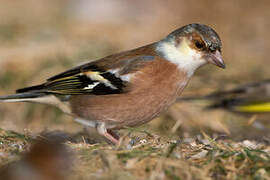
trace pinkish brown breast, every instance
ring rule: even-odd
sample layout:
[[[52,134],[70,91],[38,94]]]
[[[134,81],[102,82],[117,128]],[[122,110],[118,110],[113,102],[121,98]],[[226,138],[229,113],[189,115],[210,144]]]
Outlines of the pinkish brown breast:
[[[120,128],[124,126],[136,126],[147,122],[158,116],[162,112],[166,110],[172,103],[174,103],[178,95],[182,92],[188,81],[188,79],[185,73],[178,70],[177,66],[165,60],[156,58],[156,59],[145,66],[140,72],[136,72],[132,78],[127,92],[122,94],[104,95],[98,96],[86,95],[72,96],[70,104],[71,104],[72,112],[78,117],[89,120],[105,122],[108,129],[115,128]]]

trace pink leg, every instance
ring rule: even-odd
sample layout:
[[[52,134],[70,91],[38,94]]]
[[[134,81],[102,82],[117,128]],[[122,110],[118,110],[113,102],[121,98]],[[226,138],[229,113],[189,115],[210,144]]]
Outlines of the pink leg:
[[[107,130],[104,123],[102,123],[98,125],[97,128],[98,133],[102,135],[112,142],[113,144],[117,145],[119,142],[117,135],[112,131],[110,130],[107,131]]]
[[[119,140],[120,138],[116,132],[110,129],[107,129],[107,132],[112,135],[115,139]]]
[[[104,136],[108,139],[114,144],[117,145],[119,142],[119,140],[115,138],[109,133],[108,132],[102,135]]]

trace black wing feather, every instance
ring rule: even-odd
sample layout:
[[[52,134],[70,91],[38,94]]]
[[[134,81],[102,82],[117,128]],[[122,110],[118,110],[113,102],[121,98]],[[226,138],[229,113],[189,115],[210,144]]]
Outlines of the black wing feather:
[[[106,72],[98,67],[98,66],[92,64],[95,62],[91,62],[89,63],[88,63],[78,66],[66,71],[56,75],[48,79],[48,81],[52,81],[62,78],[75,75],[80,73],[83,72],[87,71],[91,71]]]
[[[48,79],[46,83],[39,85],[16,90],[17,93],[34,92],[38,92],[56,94],[68,95],[91,94],[99,95],[112,94],[116,94],[124,92],[124,89],[127,83],[113,73],[102,69],[95,64],[96,61],[81,65],[59,74],[52,77]],[[123,59],[124,63],[125,62],[121,72],[125,74],[131,72],[138,70],[141,66],[145,64],[145,62],[154,60],[154,56],[139,56],[134,58],[128,59]],[[99,78],[93,78],[97,76]]]

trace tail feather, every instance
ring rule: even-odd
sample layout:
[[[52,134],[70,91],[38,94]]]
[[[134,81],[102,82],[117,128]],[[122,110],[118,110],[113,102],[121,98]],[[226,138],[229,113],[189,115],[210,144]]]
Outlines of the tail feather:
[[[61,110],[65,113],[70,114],[71,114],[71,110],[68,104],[68,103],[63,102],[68,100],[70,96],[64,97],[64,100],[55,96],[55,95],[48,93],[46,89],[44,84],[42,84],[40,85],[28,87],[22,89],[18,89],[16,94],[4,96],[0,96],[0,102],[30,102],[46,104],[58,107]]]
[[[39,93],[31,92],[27,92],[25,93],[19,93],[11,95],[4,96],[0,96],[0,103],[1,101],[4,102],[15,102],[30,101],[32,99],[38,98],[42,97],[46,95],[45,93]]]

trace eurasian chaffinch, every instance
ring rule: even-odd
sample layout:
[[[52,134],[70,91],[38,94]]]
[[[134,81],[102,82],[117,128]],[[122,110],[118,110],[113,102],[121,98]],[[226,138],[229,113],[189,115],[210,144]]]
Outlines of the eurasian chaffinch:
[[[148,122],[159,115],[171,105],[181,93],[194,73],[197,68],[209,63],[225,68],[221,53],[221,41],[217,33],[211,28],[202,24],[189,24],[174,31],[165,38],[157,42],[145,46],[111,55],[73,68],[50,78],[46,82],[42,84],[17,90],[17,93],[13,95],[0,97],[0,100],[6,102],[18,102],[18,101],[43,103],[56,106],[64,112],[73,116],[76,121],[86,126],[96,128],[99,133],[114,143],[118,144],[118,138],[112,130],[127,127],[137,126]]]

